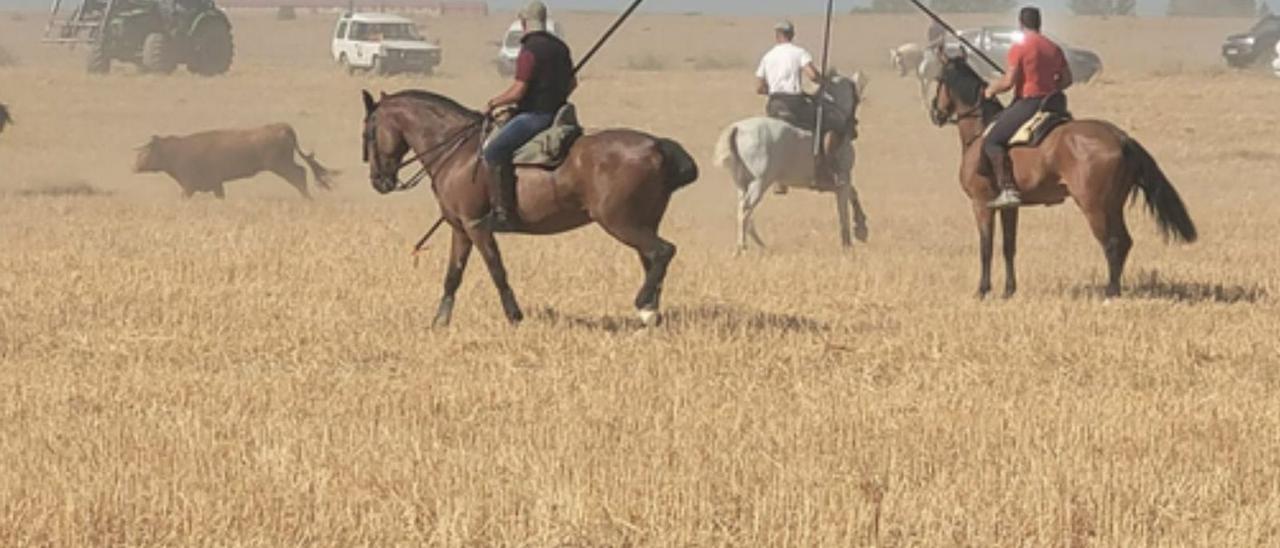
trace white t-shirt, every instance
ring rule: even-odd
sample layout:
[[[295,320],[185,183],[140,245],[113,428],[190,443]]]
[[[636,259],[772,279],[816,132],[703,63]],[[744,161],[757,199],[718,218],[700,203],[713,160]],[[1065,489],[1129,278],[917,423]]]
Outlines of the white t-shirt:
[[[812,56],[802,48],[791,43],[780,43],[765,54],[760,63],[756,76],[765,80],[768,86],[770,94],[799,94],[803,92],[802,84],[803,68],[813,62]]]

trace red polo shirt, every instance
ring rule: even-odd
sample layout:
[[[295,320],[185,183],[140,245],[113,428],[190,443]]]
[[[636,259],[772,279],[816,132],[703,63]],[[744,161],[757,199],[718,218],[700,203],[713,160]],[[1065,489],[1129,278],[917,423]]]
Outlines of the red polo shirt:
[[[1018,98],[1035,98],[1044,97],[1060,91],[1058,76],[1066,70],[1067,62],[1062,49],[1040,33],[1025,30],[1023,40],[1012,47],[1008,55],[1008,66],[1011,70],[1015,67],[1021,67],[1021,76],[1015,83],[1015,93]]]

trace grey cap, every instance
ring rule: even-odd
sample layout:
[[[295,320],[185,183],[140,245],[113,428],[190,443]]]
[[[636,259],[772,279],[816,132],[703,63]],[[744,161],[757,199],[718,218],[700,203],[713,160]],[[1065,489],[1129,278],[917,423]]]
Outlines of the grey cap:
[[[795,28],[791,21],[787,20],[782,20],[775,24],[774,29],[776,31],[785,33],[791,35],[795,34]]]
[[[520,17],[524,22],[527,31],[546,31],[547,7],[541,0],[532,0],[520,11]]]

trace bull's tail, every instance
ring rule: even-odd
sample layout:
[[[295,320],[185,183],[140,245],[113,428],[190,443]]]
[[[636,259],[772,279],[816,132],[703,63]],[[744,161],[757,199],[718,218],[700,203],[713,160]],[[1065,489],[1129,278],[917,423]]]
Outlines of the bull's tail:
[[[296,134],[290,126],[289,133],[292,138],[294,150],[309,167],[312,172],[318,186],[325,190],[332,190],[332,179],[338,172],[325,167],[316,160],[314,154],[308,154],[300,148]]]
[[[713,163],[719,167],[726,169],[731,169],[733,162],[737,159],[736,140],[738,131],[737,124],[733,124],[726,128],[721,134],[717,141],[713,155]]]
[[[1140,189],[1144,195],[1147,209],[1156,217],[1157,224],[1166,238],[1170,237],[1188,243],[1196,241],[1198,233],[1186,207],[1179,195],[1155,160],[1143,146],[1127,135],[1123,139],[1124,155],[1129,164],[1136,169],[1137,182],[1130,193],[1135,199]]]
[[[688,152],[677,142],[671,139],[657,138],[656,140],[663,159],[663,168],[665,184],[668,190],[672,192],[697,180],[699,176],[699,169],[696,162]]]

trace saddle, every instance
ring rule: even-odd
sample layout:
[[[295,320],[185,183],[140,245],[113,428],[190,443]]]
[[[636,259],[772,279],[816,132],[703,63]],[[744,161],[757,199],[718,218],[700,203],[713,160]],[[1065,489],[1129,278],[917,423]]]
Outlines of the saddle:
[[[513,158],[513,165],[520,167],[532,167],[550,170],[555,169],[564,162],[573,144],[583,133],[583,129],[579,123],[574,105],[567,103],[558,110],[550,127],[537,135],[517,150]]]
[[[1073,120],[1073,116],[1069,113],[1050,110],[1041,110],[1019,128],[1007,144],[1010,147],[1038,147],[1048,135],[1059,126]],[[989,133],[994,124],[991,124],[984,133],[984,137]]]

